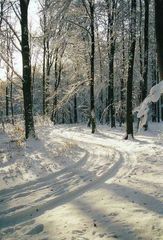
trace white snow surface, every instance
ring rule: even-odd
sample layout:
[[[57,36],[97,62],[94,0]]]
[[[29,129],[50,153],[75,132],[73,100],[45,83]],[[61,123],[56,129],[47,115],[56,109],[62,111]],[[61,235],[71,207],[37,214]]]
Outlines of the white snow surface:
[[[37,128],[38,140],[29,140],[26,144],[20,143],[18,139],[10,134],[0,131],[0,240],[25,240],[29,239],[34,240],[104,240],[108,239],[135,240],[159,240],[163,239],[163,123],[159,124],[149,124],[149,128],[148,132],[140,132],[136,135],[135,140],[123,140],[124,133],[123,129],[116,129],[112,130],[107,126],[98,126],[98,131],[92,136],[90,129],[80,125],[71,125],[41,126]]]

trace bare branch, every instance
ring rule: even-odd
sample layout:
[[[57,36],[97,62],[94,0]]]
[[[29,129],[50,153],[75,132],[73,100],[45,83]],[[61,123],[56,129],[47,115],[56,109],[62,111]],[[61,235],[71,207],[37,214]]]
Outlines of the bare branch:
[[[81,25],[71,20],[67,20],[69,19],[65,20],[66,21],[79,27],[83,29],[91,36],[91,34],[89,30]]]
[[[11,30],[20,44],[21,46],[21,41],[19,37],[16,32],[12,26],[8,21],[7,19],[2,16],[1,16],[3,20],[4,20]]]
[[[91,16],[86,4],[85,0],[82,0],[83,5],[90,19]]]
[[[0,51],[0,56],[1,58],[9,67],[14,73],[21,81],[24,81],[22,77],[15,71],[13,67],[3,55]]]
[[[19,20],[20,22],[21,20],[20,13],[18,7],[11,2],[10,3],[12,8],[15,14]]]

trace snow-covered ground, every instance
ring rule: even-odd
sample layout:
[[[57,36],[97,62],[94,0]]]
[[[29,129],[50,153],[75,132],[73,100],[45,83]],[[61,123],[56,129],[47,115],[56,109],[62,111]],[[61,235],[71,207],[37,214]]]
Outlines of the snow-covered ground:
[[[148,132],[137,133],[134,141],[127,140],[123,140],[124,132],[119,129],[112,130],[106,126],[99,126],[96,134],[92,135],[89,129],[84,126],[79,125],[41,126],[37,127],[38,140],[30,140],[25,144],[23,143],[8,130],[6,134],[0,131],[0,240],[25,240],[29,239],[50,240],[91,240],[110,239],[132,240],[139,239],[148,240],[163,239],[163,124],[151,124]]]

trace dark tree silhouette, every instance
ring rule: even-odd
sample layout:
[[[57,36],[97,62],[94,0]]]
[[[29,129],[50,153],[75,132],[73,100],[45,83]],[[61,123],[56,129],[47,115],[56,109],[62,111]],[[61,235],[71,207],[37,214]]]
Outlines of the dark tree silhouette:
[[[126,134],[125,139],[128,139],[129,134],[130,135],[133,137],[133,125],[132,106],[132,102],[133,98],[132,94],[133,86],[133,74],[134,60],[135,54],[136,36],[136,0],[131,0],[131,14],[130,33],[130,41],[129,54],[128,69],[127,88],[127,105],[126,124]]]

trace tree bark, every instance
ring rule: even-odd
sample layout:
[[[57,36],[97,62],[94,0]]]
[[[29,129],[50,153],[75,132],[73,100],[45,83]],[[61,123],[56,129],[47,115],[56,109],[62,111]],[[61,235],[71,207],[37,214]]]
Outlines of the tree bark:
[[[140,92],[138,97],[139,99],[139,103],[141,103],[143,99],[143,80],[142,82],[143,76],[143,56],[142,37],[143,33],[142,35],[142,14],[143,16],[142,0],[139,0],[140,13],[139,16],[139,55],[140,71],[141,78],[140,81]]]
[[[94,90],[94,69],[95,51],[95,41],[94,24],[94,15],[95,7],[94,0],[92,0],[89,2],[90,6],[90,19],[91,37],[91,56],[90,60],[91,64],[91,71],[90,88],[90,121],[92,128],[92,133],[95,133],[96,127],[95,107]]]
[[[132,106],[132,102],[133,98],[132,94],[133,88],[133,71],[135,54],[136,36],[136,0],[131,0],[131,24],[130,26],[131,38],[130,42],[131,40],[129,51],[129,56],[128,69],[127,88],[127,105],[126,124],[126,135],[125,139],[128,139],[128,137],[130,134],[132,138],[133,136],[133,123]]]
[[[77,105],[77,95],[75,92],[74,97],[74,123],[77,123],[78,122],[78,118]]]
[[[47,36],[46,43],[46,71],[45,86],[45,99],[46,97],[45,105],[46,109],[45,111],[47,116],[49,114],[50,110],[50,99],[49,101],[50,93],[49,87],[50,85],[50,72],[51,68],[50,63],[50,56],[49,41],[49,40]]]
[[[158,63],[160,75],[160,80],[163,80],[163,33],[162,35],[163,31],[163,1],[161,0],[155,0],[155,25],[156,33],[157,49],[157,53]]]
[[[114,61],[115,49],[115,45],[114,28],[115,10],[115,4],[116,4],[114,0],[112,0],[112,6],[110,20],[110,26],[108,23],[108,27],[110,27],[110,41],[110,46],[108,54],[109,60],[109,81],[110,89],[109,87],[110,103],[110,113],[111,119],[110,117],[111,124],[111,128],[115,127],[115,113],[114,96]]]
[[[125,114],[124,116],[125,110],[125,97],[124,93],[125,83],[125,31],[124,22],[123,20],[122,27],[122,75],[120,85],[121,83],[121,89],[120,96],[121,102],[119,112],[120,114],[119,119],[120,117],[119,122],[119,126],[122,126],[122,122],[123,124],[125,120]]]
[[[12,119],[12,123],[14,126],[14,112],[13,99],[13,85],[11,81],[10,90],[10,102],[11,106],[10,104],[11,108],[11,113]]]
[[[43,69],[42,68],[43,72],[43,77],[42,82],[43,86],[42,84],[43,88],[43,116],[45,116],[46,112],[46,100],[45,102],[46,98],[46,70],[45,72],[46,66],[46,15],[47,14],[43,13],[43,29],[44,27],[43,32],[44,36],[43,37],[43,67],[42,65]]]
[[[9,116],[9,88],[8,85],[6,86],[6,118],[8,119],[8,116]],[[8,84],[8,83],[7,83]]]
[[[23,72],[23,87],[24,107],[25,127],[25,136],[27,140],[30,136],[34,137],[35,135],[34,123],[33,116],[32,103],[31,84],[31,72],[30,53],[29,45],[28,32],[28,12],[29,0],[20,0],[21,20],[21,42],[22,52]]]
[[[2,19],[3,15],[4,7],[5,0],[1,0],[0,5],[0,29],[1,31]]]
[[[97,37],[97,41],[96,39],[97,43],[98,52],[99,60],[99,66],[100,82],[103,83],[103,68],[102,55],[100,43],[99,30],[98,22],[96,20],[96,28],[97,34],[96,32]],[[99,104],[100,102],[98,117],[99,115],[99,120],[102,124],[103,123],[102,116],[103,111],[104,99],[104,95],[103,90],[102,88],[99,94]]]
[[[148,56],[149,40],[149,0],[144,0],[145,6],[145,18],[144,35],[144,61],[143,76],[144,82],[143,87],[143,91],[142,95],[143,97],[142,101],[143,100],[145,99],[147,95],[148,81]]]
[[[57,59],[59,58],[59,50],[57,47],[56,51],[55,64],[55,78],[54,91],[55,95],[53,99],[53,105],[51,119],[55,125],[57,122],[57,110],[58,98],[57,94],[59,85],[61,81],[62,68],[61,59]]]

